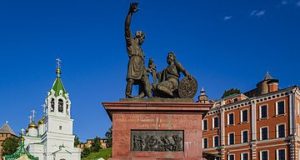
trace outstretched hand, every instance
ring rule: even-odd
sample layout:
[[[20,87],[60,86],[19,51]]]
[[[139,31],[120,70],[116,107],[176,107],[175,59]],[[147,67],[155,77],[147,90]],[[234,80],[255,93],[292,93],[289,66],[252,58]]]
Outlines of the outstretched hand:
[[[138,11],[138,3],[136,2],[132,3],[130,5],[129,11],[130,13],[134,13]]]

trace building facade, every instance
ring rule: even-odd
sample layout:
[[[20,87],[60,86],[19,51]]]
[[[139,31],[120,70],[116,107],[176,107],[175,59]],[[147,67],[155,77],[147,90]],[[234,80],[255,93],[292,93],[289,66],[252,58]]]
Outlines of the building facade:
[[[7,121],[0,129],[0,160],[2,160],[2,158],[3,154],[2,156],[3,150],[2,145],[5,140],[10,137],[17,137],[15,133],[11,128],[8,123]]]
[[[256,88],[248,92],[235,94],[225,97],[215,103],[212,109],[207,114],[202,123],[203,125],[203,144],[204,152],[219,155],[221,160],[300,160],[300,92],[299,87],[295,86],[282,89],[278,89],[279,81],[267,74],[263,80],[257,84]]]
[[[69,96],[64,87],[60,76],[61,72],[59,64],[56,71],[56,78],[54,83],[45,101],[44,110],[44,114],[41,120],[39,120],[37,125],[34,120],[34,113],[30,121],[30,123],[26,132],[23,136],[25,140],[24,144],[29,153],[36,157],[40,160],[80,160],[81,156],[81,150],[74,147],[74,139],[75,137],[73,133],[73,119],[71,119],[71,102]]]

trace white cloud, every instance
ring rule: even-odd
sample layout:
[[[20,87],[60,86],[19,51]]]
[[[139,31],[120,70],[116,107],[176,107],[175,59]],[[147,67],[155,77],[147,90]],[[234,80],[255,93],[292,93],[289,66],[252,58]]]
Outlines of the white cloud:
[[[250,14],[250,16],[254,16],[259,17],[264,16],[266,12],[265,10],[253,10]]]
[[[256,12],[256,16],[261,16],[265,15],[265,11],[263,9],[261,12],[260,10],[257,14]]]
[[[225,16],[224,19],[224,21],[227,21],[232,19],[232,16]]]

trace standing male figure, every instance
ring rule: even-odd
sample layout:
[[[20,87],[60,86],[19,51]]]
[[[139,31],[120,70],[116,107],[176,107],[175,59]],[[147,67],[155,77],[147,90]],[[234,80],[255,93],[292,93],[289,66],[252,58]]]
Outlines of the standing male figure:
[[[137,12],[138,8],[137,7],[138,3],[131,3],[130,6],[125,22],[125,33],[126,45],[129,58],[127,76],[126,81],[127,79],[126,92],[126,98],[132,98],[133,96],[131,95],[132,91],[132,86],[136,84],[140,85],[139,86],[139,96],[137,97],[141,98],[145,96],[152,97],[151,90],[151,88],[144,63],[144,59],[145,57],[142,49],[141,46],[144,41],[145,37],[144,33],[141,31],[137,31],[135,37],[132,37],[130,29],[131,19],[133,13]]]

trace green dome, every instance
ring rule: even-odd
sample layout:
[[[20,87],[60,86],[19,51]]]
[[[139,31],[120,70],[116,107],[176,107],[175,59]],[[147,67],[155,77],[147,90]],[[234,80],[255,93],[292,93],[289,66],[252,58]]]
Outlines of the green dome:
[[[55,96],[59,96],[60,91],[62,91],[62,95],[65,96],[66,92],[67,93],[63,85],[62,81],[60,77],[57,77],[52,87],[52,89],[55,93]]]
[[[65,95],[66,93],[67,95],[67,91],[65,89],[61,79],[61,70],[62,69],[58,68],[56,70],[56,78],[54,82],[51,90],[53,90],[55,94],[56,97],[60,95],[60,91],[62,91],[62,96],[66,98]]]

